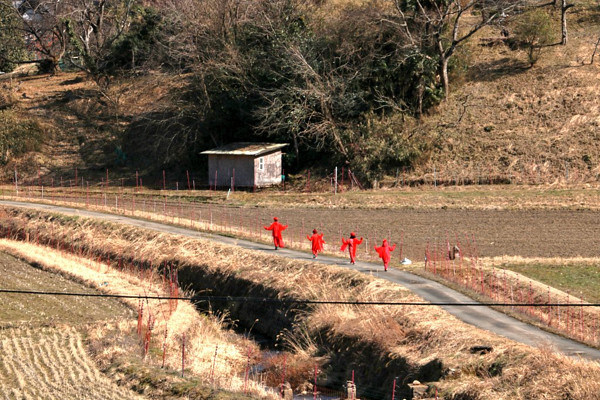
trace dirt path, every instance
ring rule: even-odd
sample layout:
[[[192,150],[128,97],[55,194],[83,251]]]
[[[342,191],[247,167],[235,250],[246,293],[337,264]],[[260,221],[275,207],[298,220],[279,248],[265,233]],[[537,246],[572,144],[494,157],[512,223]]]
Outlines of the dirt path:
[[[460,306],[448,305],[443,307],[448,312],[467,323],[515,341],[536,347],[548,347],[566,355],[594,360],[600,360],[600,350],[594,349],[581,344],[544,331],[484,306]],[[404,286],[429,302],[442,303],[464,303],[475,304],[473,300],[457,292],[442,285],[407,272],[394,270],[382,274],[380,264],[359,262],[354,266],[348,265],[347,260],[334,257],[320,257],[318,263],[341,266],[354,269],[360,272],[375,275],[381,278]],[[271,253],[275,253],[271,246],[243,240],[198,232],[187,229],[115,215],[76,209],[66,207],[7,201],[0,201],[2,205],[37,209],[41,210],[85,217],[98,218],[117,223],[125,224],[158,231],[212,240],[253,250]],[[312,260],[312,256],[307,253],[286,249],[276,251],[276,255],[305,260]]]

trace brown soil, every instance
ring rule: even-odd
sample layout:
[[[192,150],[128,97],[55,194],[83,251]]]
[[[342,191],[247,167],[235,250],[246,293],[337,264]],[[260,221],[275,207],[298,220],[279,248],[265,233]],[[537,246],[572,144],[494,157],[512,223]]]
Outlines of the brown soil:
[[[237,207],[207,204],[192,204],[169,199],[167,205],[163,206],[164,199],[145,197],[137,197],[135,205],[131,202],[131,195],[110,195],[107,205],[113,209],[117,203],[121,212],[129,216],[135,207],[137,215],[148,218],[153,211],[159,214],[166,213],[168,222],[181,223],[188,227],[192,220],[201,227],[214,230],[228,234],[248,236],[254,240],[268,241],[270,234],[262,228],[270,224],[274,215],[290,227],[283,233],[285,243],[309,251],[309,243],[305,236],[315,228],[324,234],[326,252],[340,255],[341,237],[348,237],[351,231],[366,239],[358,250],[359,259],[373,261],[377,260],[373,247],[385,238],[399,245],[393,256],[394,261],[406,256],[414,261],[423,261],[427,246],[445,245],[446,241],[457,243],[470,254],[476,254],[481,257],[511,256],[534,257],[598,257],[600,252],[596,239],[600,234],[600,213],[595,209],[578,209],[573,202],[569,208],[496,209],[443,207],[437,208],[416,208],[402,207],[385,209],[377,208],[293,208],[281,206],[282,202],[261,207]],[[90,195],[88,201],[91,206],[103,204],[103,199]],[[69,198],[85,208],[86,197]],[[65,201],[64,197],[59,196],[54,199]]]
[[[600,252],[596,240],[600,233],[600,213],[588,210],[472,210],[450,209],[417,210],[411,209],[381,210],[325,210],[305,209],[300,213],[296,210],[272,208],[268,211],[261,211],[261,221],[269,221],[271,216],[277,215],[283,223],[291,226],[283,235],[298,241],[301,237],[301,226],[307,233],[315,227],[325,233],[325,238],[330,250],[337,250],[341,234],[347,238],[352,230],[360,237],[369,238],[359,248],[359,254],[366,252],[366,245],[370,246],[369,253],[373,255],[373,243],[380,245],[382,239],[386,237],[399,244],[401,232],[404,232],[403,255],[413,260],[422,260],[427,245],[444,244],[447,239],[453,243],[457,241],[465,246],[469,246],[481,256],[517,255],[527,257],[597,257]],[[400,257],[398,250],[393,256]],[[471,243],[474,237],[475,245]]]
[[[2,294],[2,308],[0,308],[0,320],[2,325],[10,325],[16,323],[41,324],[49,324],[56,323],[74,325],[80,325],[98,321],[111,320],[133,316],[133,311],[114,299],[100,298],[57,296],[14,294]],[[0,253],[0,272],[3,289],[43,292],[67,292],[93,294],[98,292],[82,284],[74,282],[60,275],[34,267],[8,254]]]

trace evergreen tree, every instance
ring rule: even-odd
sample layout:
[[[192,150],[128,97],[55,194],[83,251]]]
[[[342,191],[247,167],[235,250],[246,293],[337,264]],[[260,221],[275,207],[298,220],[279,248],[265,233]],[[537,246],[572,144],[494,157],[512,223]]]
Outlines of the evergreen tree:
[[[21,18],[17,11],[14,7],[11,0],[0,0],[0,71],[5,72],[12,72],[16,66],[18,61],[21,61],[25,53],[25,45]]]

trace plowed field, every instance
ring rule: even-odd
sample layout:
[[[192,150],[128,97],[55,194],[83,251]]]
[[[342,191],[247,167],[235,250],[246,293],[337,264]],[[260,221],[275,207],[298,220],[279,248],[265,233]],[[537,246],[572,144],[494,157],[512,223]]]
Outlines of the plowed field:
[[[300,211],[280,208],[256,212],[261,222],[268,224],[273,216],[278,216],[281,222],[290,225],[284,236],[308,243],[301,233],[304,225],[304,235],[314,228],[325,233],[325,238],[330,250],[339,248],[341,234],[347,237],[352,230],[358,235],[369,239],[370,253],[373,254],[372,243],[380,243],[384,237],[391,237],[392,241],[399,243],[402,231],[404,235],[404,255],[414,260],[422,260],[427,244],[442,243],[447,239],[451,242],[457,241],[466,246],[473,246],[465,240],[475,238],[476,250],[479,256],[491,256],[514,255],[526,257],[596,257],[600,255],[600,212],[591,210],[518,210],[406,209],[384,210],[335,210],[304,209]],[[358,251],[366,252],[366,241]]]
[[[100,372],[85,351],[81,334],[73,327],[43,328],[11,328],[0,331],[0,399],[115,399],[136,399],[141,398],[132,392],[116,385]]]

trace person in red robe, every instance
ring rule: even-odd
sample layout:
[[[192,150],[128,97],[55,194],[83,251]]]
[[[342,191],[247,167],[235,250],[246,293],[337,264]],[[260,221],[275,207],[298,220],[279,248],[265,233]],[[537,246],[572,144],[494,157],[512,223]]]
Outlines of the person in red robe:
[[[273,217],[274,222],[268,227],[265,226],[264,229],[272,231],[273,240],[274,242],[275,250],[284,247],[284,244],[282,236],[282,231],[286,230],[289,225],[283,225],[278,222],[278,217]]]
[[[323,244],[325,243],[323,239],[323,234],[318,234],[317,230],[313,228],[313,234],[314,235],[310,236],[307,235],[307,239],[312,242],[312,248],[313,258],[316,258],[318,253],[322,251],[323,251]]]
[[[350,238],[348,239],[342,238],[342,243],[343,243],[340,249],[341,251],[345,251],[346,248],[348,248],[350,257],[350,260],[351,264],[355,264],[356,258],[356,252],[357,246],[363,242],[363,238],[357,239],[355,233],[351,231]]]
[[[391,259],[391,252],[395,251],[396,245],[396,244],[389,246],[387,239],[383,239],[383,242],[381,247],[375,246],[375,249],[379,255],[379,257],[383,260],[384,266],[384,270],[386,271],[388,270],[388,266]]]

